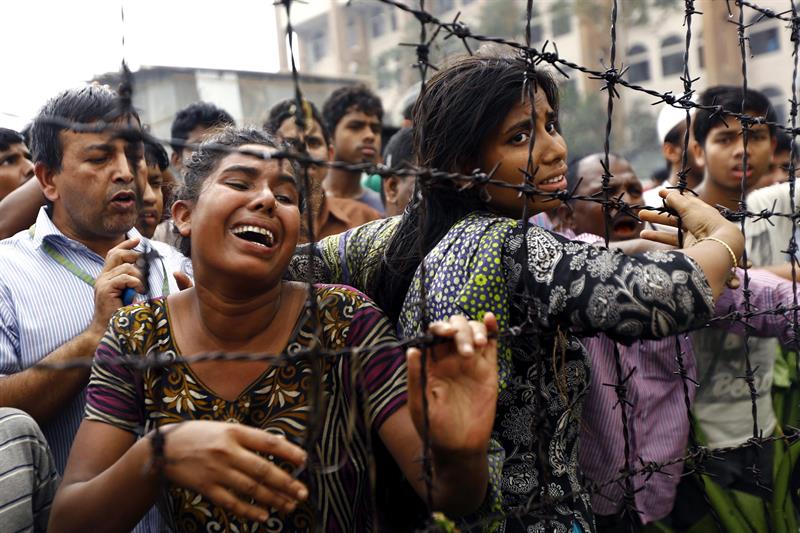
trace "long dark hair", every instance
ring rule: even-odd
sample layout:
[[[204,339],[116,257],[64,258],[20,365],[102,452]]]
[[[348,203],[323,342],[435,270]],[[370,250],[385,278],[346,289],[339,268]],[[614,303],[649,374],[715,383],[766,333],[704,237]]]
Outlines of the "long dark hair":
[[[488,135],[498,127],[515,104],[521,102],[524,95],[525,65],[520,58],[510,55],[476,56],[460,59],[431,78],[417,101],[414,110],[414,152],[416,165],[450,172],[469,173],[477,167]],[[421,177],[417,181],[412,199],[387,247],[373,280],[372,292],[378,305],[396,322],[412,278],[423,257],[434,247],[456,222],[471,212],[487,209],[476,188],[461,190],[453,183],[429,180]],[[535,71],[536,91],[543,91],[554,112],[558,113],[558,88],[552,77],[546,71]]]

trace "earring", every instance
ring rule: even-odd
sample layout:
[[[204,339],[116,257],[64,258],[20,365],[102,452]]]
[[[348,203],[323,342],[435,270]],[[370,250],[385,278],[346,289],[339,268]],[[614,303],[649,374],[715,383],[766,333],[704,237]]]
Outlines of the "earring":
[[[479,199],[483,202],[486,203],[490,203],[492,199],[492,198],[486,187],[485,186],[480,189],[479,195]]]

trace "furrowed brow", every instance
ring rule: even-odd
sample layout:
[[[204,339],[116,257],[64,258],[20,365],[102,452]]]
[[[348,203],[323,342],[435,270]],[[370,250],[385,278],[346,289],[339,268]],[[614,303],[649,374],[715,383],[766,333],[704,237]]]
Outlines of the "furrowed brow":
[[[257,177],[260,173],[258,169],[248,165],[237,164],[226,167],[223,171],[223,173],[240,173],[245,175],[251,178]]]

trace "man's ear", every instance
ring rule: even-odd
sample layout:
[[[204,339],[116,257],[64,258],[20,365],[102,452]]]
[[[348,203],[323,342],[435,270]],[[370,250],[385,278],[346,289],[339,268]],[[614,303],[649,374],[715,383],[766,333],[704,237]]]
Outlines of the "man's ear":
[[[699,142],[695,141],[689,145],[689,149],[693,151],[694,158],[698,165],[705,167],[705,163],[704,150],[702,146],[701,146]]]
[[[170,162],[173,168],[177,170],[181,169],[182,167],[182,152],[181,154],[177,153],[179,152],[173,151],[170,156]]]
[[[562,203],[556,208],[552,210],[548,213],[554,225],[554,227],[564,229],[574,229],[574,213],[570,206],[566,203]]]
[[[682,153],[682,145],[675,145],[671,143],[665,142],[662,146],[662,153],[665,159],[673,165],[677,164],[681,161]]]
[[[395,176],[389,176],[383,180],[383,188],[385,200],[387,205],[393,205],[397,203],[397,199],[399,194],[399,179]]]
[[[191,217],[193,206],[190,202],[183,200],[178,200],[173,203],[171,208],[173,224],[175,225],[182,237],[191,237]]]
[[[56,178],[57,173],[53,171],[50,167],[43,163],[37,162],[34,166],[34,173],[41,186],[42,191],[45,197],[48,201],[53,202],[59,198],[59,195],[56,184]]]

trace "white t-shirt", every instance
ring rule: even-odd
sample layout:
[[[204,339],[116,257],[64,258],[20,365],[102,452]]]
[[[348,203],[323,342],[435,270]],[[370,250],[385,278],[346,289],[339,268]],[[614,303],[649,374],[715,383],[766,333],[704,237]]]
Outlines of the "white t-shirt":
[[[694,411],[711,448],[715,448],[739,445],[752,436],[752,406],[747,383],[740,377],[745,375],[744,336],[706,328],[692,334],[700,384],[695,402]],[[745,230],[748,258],[756,267],[773,265],[788,261],[787,248],[791,232],[796,230],[791,220],[785,217],[771,217],[769,221],[747,219]],[[777,422],[773,409],[771,393],[775,359],[779,345],[776,339],[751,337],[749,341],[751,366],[756,370],[754,382],[759,396],[756,401],[758,426],[765,436],[773,434]],[[765,209],[788,214],[790,210],[789,185],[784,183],[757,190],[747,197],[748,212],[758,213]]]

